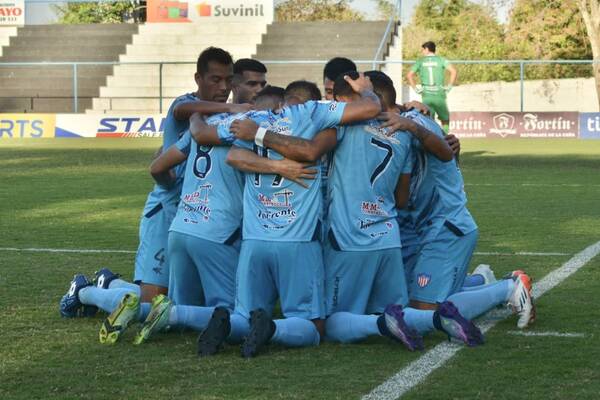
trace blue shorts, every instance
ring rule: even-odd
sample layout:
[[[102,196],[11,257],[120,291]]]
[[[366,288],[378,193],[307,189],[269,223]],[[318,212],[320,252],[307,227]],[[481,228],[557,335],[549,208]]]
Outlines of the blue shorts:
[[[136,255],[135,262],[134,281],[163,287],[168,287],[169,283],[169,266],[167,250],[168,236],[168,231],[176,213],[177,207],[176,203],[167,204],[159,203],[156,206],[142,216],[139,229],[139,246]]]
[[[204,305],[210,307],[221,306],[233,311],[235,295],[235,281],[239,252],[239,241],[235,244],[222,244],[185,234],[171,231],[169,235],[168,250],[170,266],[169,295],[175,304],[186,305]]]
[[[253,240],[243,240],[239,260],[236,282],[236,301],[235,308],[236,312],[248,318],[251,311],[262,308],[271,314],[278,297],[284,317],[297,317],[309,320],[324,318],[324,278],[322,248],[320,242],[316,241],[308,242],[280,242]]]
[[[408,302],[407,289],[402,259],[402,253],[400,248],[366,251],[337,251],[329,243],[325,248],[326,302],[328,316],[336,312],[346,311],[356,314],[371,314],[382,313],[388,304],[399,304],[405,306]]]
[[[410,299],[428,303],[443,302],[451,295],[460,290],[463,285],[471,258],[477,243],[478,235],[478,230],[459,236],[444,225],[436,238],[431,242],[423,244],[420,250],[418,258],[412,272],[408,287]]]

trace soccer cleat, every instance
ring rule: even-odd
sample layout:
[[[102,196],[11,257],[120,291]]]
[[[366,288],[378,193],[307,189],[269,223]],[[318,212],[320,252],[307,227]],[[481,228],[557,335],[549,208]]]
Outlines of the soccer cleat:
[[[389,305],[384,309],[384,314],[379,317],[377,322],[379,329],[382,334],[402,343],[411,351],[424,349],[423,338],[414,330],[407,326],[404,320],[404,313],[401,305]]]
[[[103,268],[95,272],[94,285],[101,289],[108,289],[111,282],[115,279],[119,279],[121,275],[113,273],[113,272],[107,268]]]
[[[512,278],[515,283],[515,287],[508,301],[514,312],[519,315],[517,326],[520,329],[526,328],[535,321],[536,315],[535,305],[531,294],[532,288],[531,279],[525,272],[518,270],[520,271],[513,271]]]
[[[440,324],[444,332],[446,332],[449,336],[462,341],[469,346],[476,346],[484,343],[484,336],[478,327],[470,321],[464,318],[459,312],[452,302],[446,301],[440,304],[436,313],[439,318]]]
[[[241,349],[241,354],[243,358],[250,358],[255,357],[264,346],[269,342],[275,331],[275,325],[273,321],[264,309],[258,309],[250,313],[250,331],[243,343]]]
[[[472,273],[472,275],[474,275],[478,274],[483,276],[484,280],[484,284],[487,285],[496,282],[497,280],[495,276],[493,271],[489,265],[485,264],[479,264]]]
[[[103,323],[99,332],[99,341],[103,344],[113,344],[117,342],[120,337],[132,322],[138,318],[140,306],[140,301],[138,296],[134,293],[128,293],[124,295],[116,309],[107,317]]]
[[[216,307],[205,329],[200,334],[197,341],[198,347],[198,356],[203,357],[214,355],[221,349],[224,342],[229,335],[231,330],[230,317],[229,311],[223,307]]]
[[[152,307],[146,319],[143,323],[142,327],[134,339],[134,344],[139,345],[146,341],[155,333],[165,329],[168,327],[169,316],[172,305],[171,301],[167,296],[160,294],[162,295],[155,296],[152,301]]]
[[[70,284],[69,290],[67,292],[61,299],[59,305],[59,311],[61,316],[69,318],[93,316],[98,311],[97,307],[82,304],[78,296],[80,290],[85,287],[93,285],[83,274],[76,274]]]

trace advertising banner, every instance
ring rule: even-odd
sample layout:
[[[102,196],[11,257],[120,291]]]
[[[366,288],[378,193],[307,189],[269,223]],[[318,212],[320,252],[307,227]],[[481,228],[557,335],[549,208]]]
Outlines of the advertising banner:
[[[100,114],[96,115],[68,114],[58,114],[56,118],[56,126],[55,137],[93,137],[116,138],[155,137],[162,137],[162,135],[165,117],[159,114],[155,115],[118,115],[120,116]]]
[[[23,26],[25,23],[25,9],[24,0],[0,0],[0,26]]]
[[[7,139],[40,138],[51,138],[55,137],[55,114],[0,114],[0,140]]]
[[[580,113],[580,139],[600,139],[600,113]]]
[[[495,113],[487,112],[452,112],[450,118],[450,133],[462,138],[577,138],[579,130],[579,112],[499,112]]]
[[[224,22],[247,22],[260,20],[270,24],[273,20],[274,9],[273,0],[252,0],[248,1],[232,0],[189,0],[185,1],[157,0],[147,0],[147,22],[176,23],[181,23],[200,22],[208,20],[218,20]]]

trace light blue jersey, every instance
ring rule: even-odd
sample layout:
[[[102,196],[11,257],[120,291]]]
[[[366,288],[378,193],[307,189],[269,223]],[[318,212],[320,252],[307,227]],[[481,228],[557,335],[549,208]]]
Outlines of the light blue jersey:
[[[321,235],[317,230],[322,214],[322,201],[320,164],[315,167],[319,171],[314,180],[307,180],[310,188],[306,189],[277,175],[247,173],[244,197],[243,235],[244,239],[288,242],[293,241],[308,242]],[[285,135],[291,135],[307,139],[311,139],[322,130],[338,125],[342,117],[345,103],[312,101],[302,104],[283,108],[280,113],[267,112],[256,113],[251,117],[255,122],[273,132]],[[253,143],[237,140],[233,144],[253,151],[262,156],[274,159],[282,159],[281,155],[272,150],[257,146]],[[228,127],[221,128],[228,131]]]
[[[420,238],[421,244],[434,240],[444,225],[458,236],[464,236],[476,230],[477,226],[466,206],[467,202],[462,175],[455,159],[448,162],[441,161],[433,155],[424,151],[420,142],[413,137],[412,142],[415,158],[411,179],[411,185],[409,203],[406,209],[410,214],[414,227]],[[402,115],[413,120],[440,137],[444,136],[441,128],[432,120],[415,111],[410,111]]]
[[[176,216],[171,226],[170,231],[182,233],[219,243],[227,242],[241,226],[243,186],[244,182],[243,175],[237,170],[229,166],[225,161],[229,150],[229,146],[203,146],[196,143],[188,131],[176,144],[177,148],[188,156],[181,195]],[[229,118],[229,114],[216,114],[207,119],[208,125],[215,125]]]
[[[356,251],[381,250],[400,246],[400,235],[395,204],[395,190],[401,174],[409,174],[412,169],[410,151],[411,135],[400,131],[388,138],[377,120],[371,120],[363,123],[338,128],[338,145],[336,149],[330,182],[330,196],[329,222],[339,248],[344,251]]]

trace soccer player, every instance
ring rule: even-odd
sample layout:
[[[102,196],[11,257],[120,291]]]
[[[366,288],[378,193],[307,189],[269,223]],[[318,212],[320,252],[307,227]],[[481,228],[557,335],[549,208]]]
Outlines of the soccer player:
[[[448,133],[449,127],[449,113],[446,100],[447,93],[451,90],[456,80],[457,72],[455,68],[444,58],[436,55],[436,47],[435,43],[428,41],[422,45],[422,51],[423,57],[417,60],[407,75],[408,80],[410,85],[418,94],[422,94],[422,102],[430,108],[433,119],[437,115],[441,122],[445,133]],[[450,82],[445,86],[445,70],[448,70],[450,74]],[[421,84],[417,85],[415,79],[415,74],[418,74]]]
[[[237,60],[234,64],[234,75],[232,84],[233,102],[237,104],[254,103],[256,96],[267,84],[266,76],[267,70],[264,64],[256,60],[245,58]]]
[[[337,78],[342,75],[351,71],[358,71],[355,63],[351,60],[347,58],[343,57],[335,57],[327,62],[324,68],[323,75],[323,84],[325,92],[325,99],[329,101],[334,100],[333,89],[334,83]]]
[[[277,159],[297,151],[302,153],[306,147],[297,143],[302,136],[318,142],[317,150],[310,154],[311,160],[316,161],[335,145],[335,131],[318,132],[342,123],[349,123],[374,117],[380,110],[379,99],[372,93],[369,81],[362,76],[351,83],[363,98],[354,104],[310,102],[289,106],[311,99],[301,98],[303,92],[315,92],[313,100],[322,98],[316,86],[307,82],[286,88],[286,106],[278,113],[272,113],[265,119],[253,121],[235,121],[226,131],[238,132],[245,123],[252,125],[250,135],[236,141],[228,156],[228,162],[247,173],[244,194],[243,238],[238,269],[235,312],[228,319],[226,311],[217,308],[207,328],[199,337],[199,353],[203,355],[214,354],[226,338],[234,342],[246,337],[242,346],[242,357],[253,357],[270,341],[293,347],[317,345],[320,341],[320,332],[324,315],[322,249],[319,241],[321,200],[319,175],[304,188],[279,176],[255,173],[246,161],[259,156]],[[270,315],[278,297],[284,318],[273,321]],[[284,135],[270,135],[277,143],[267,141],[267,131],[284,133]],[[254,138],[254,144],[245,140]]]

